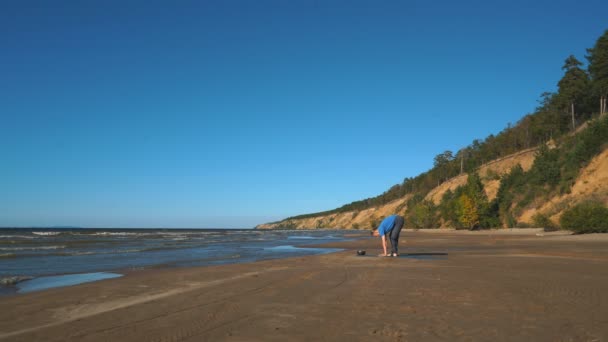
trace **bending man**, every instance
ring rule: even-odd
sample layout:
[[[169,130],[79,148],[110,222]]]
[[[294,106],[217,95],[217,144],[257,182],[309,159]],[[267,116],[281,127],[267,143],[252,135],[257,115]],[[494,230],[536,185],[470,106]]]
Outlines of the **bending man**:
[[[382,256],[398,256],[398,242],[400,233],[402,228],[404,224],[404,217],[397,215],[390,215],[383,220],[379,226],[372,231],[372,235],[381,237],[384,254],[379,254]],[[389,236],[391,244],[391,253],[388,255],[387,250],[386,238],[387,234]]]

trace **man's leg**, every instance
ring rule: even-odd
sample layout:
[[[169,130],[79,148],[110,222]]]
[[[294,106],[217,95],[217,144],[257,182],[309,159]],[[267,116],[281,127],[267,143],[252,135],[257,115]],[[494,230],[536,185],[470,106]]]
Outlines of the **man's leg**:
[[[392,249],[391,253],[395,255],[398,255],[398,242],[400,233],[402,228],[404,224],[404,220],[402,216],[397,216],[392,230],[390,233],[390,238]]]

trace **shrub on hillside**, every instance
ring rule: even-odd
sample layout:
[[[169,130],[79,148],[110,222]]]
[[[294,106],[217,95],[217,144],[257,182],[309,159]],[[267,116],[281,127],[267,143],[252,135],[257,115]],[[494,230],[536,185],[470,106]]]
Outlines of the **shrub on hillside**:
[[[536,156],[532,167],[530,171],[532,184],[541,185],[547,184],[554,187],[560,180],[560,164],[559,159],[560,153],[560,149],[550,149],[544,144],[539,147],[536,153]]]
[[[436,214],[437,210],[436,207],[432,201],[422,200],[422,201],[414,205],[414,207],[408,210],[407,220],[409,224],[415,228],[439,228],[439,221]]]
[[[501,179],[501,175],[496,171],[492,169],[488,169],[486,173],[486,177],[484,177],[488,180],[499,180]]]
[[[562,228],[571,230],[577,233],[581,233],[608,232],[608,208],[597,202],[584,202],[576,205],[564,212],[560,220]]]
[[[549,219],[549,217],[543,214],[539,213],[536,213],[532,218],[533,225],[538,228],[543,228],[545,232],[546,231],[556,231],[558,227]]]

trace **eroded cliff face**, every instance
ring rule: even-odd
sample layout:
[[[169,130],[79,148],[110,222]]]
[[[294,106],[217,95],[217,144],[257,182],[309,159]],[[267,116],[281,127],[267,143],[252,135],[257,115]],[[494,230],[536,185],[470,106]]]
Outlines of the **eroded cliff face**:
[[[557,196],[539,203],[533,203],[516,218],[518,222],[524,222],[531,223],[532,216],[538,212],[546,215],[556,222],[563,211],[575,204],[588,199],[600,201],[608,205],[608,148],[593,159],[590,164],[581,171],[570,193],[565,195]],[[255,228],[262,229],[276,229],[281,228],[304,229],[324,228],[343,229],[369,229],[379,223],[382,218],[395,213],[403,215],[407,208],[407,201],[411,198],[411,194],[387,204],[359,211],[352,211],[302,219],[294,219],[271,223],[261,224]],[[500,176],[510,171],[512,167],[518,164],[527,172],[532,166],[535,158],[536,148],[518,152],[512,155],[495,160],[480,167],[478,171],[489,200],[493,200],[496,196],[500,183]],[[455,189],[459,186],[466,184],[468,174],[463,174],[444,182],[429,192],[424,198],[438,204],[446,191]]]
[[[562,213],[570,207],[583,201],[590,200],[601,202],[605,205],[608,205],[608,148],[591,160],[591,161],[580,173],[569,193],[553,197],[547,201],[535,203],[521,214],[517,221],[531,222],[533,216],[537,213],[543,214],[551,218],[557,224]]]
[[[524,171],[528,171],[532,167],[537,148],[525,150],[490,162],[480,167],[478,172],[489,200],[493,200],[496,197],[500,183],[500,176],[509,172],[514,166],[518,164],[522,167]],[[447,190],[453,191],[458,187],[466,184],[468,176],[468,174],[463,174],[450,179],[444,182],[432,190],[426,195],[425,199],[430,200],[437,205]]]
[[[262,229],[290,228],[301,229],[321,228],[350,229],[369,229],[373,223],[378,222],[382,218],[395,213],[404,213],[406,208],[406,203],[411,196],[408,195],[400,199],[391,202],[383,206],[370,208],[359,211],[352,211],[302,219],[294,219],[260,225],[255,228]]]

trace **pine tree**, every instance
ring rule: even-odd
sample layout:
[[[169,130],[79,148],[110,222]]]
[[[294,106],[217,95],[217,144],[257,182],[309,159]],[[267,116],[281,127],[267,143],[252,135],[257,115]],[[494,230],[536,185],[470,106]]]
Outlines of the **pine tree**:
[[[589,62],[588,70],[591,80],[591,87],[595,95],[599,97],[600,101],[600,116],[604,115],[607,111],[608,85],[608,31],[607,29],[597,41],[594,47],[590,49],[587,49],[588,54],[586,57]]]
[[[573,131],[576,127],[575,112],[575,106],[583,102],[584,97],[586,96],[589,86],[589,78],[586,72],[579,67],[583,64],[575,58],[572,54],[565,60],[565,64],[562,68],[566,72],[558,83],[559,91],[558,93],[564,104],[568,106],[571,114],[572,126]]]

